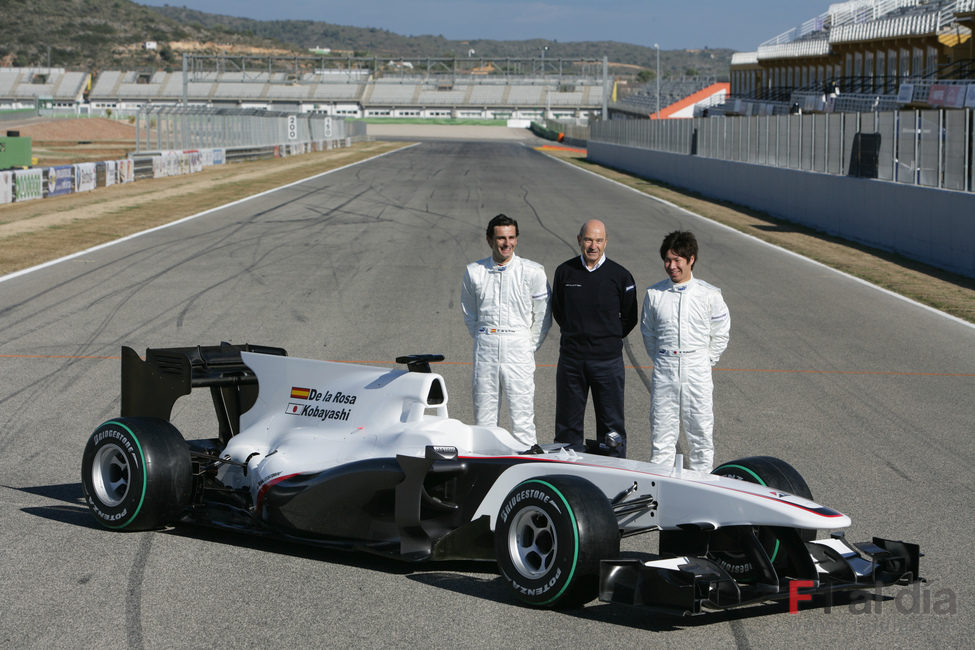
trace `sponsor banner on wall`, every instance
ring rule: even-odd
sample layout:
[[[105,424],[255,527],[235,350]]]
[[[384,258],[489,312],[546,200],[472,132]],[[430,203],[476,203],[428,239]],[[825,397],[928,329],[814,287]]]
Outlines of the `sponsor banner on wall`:
[[[217,165],[226,164],[226,150],[222,148],[212,149],[213,159],[213,164]]]
[[[131,159],[125,159],[117,161],[118,177],[118,182],[125,183],[133,182],[135,180],[134,171],[134,161]]]
[[[67,194],[72,192],[74,188],[74,168],[70,165],[56,166],[47,168],[47,196],[53,196]]]
[[[174,173],[178,175],[184,175],[191,172],[189,161],[189,158],[187,154],[180,152],[171,152],[176,162],[176,170]]]
[[[75,177],[75,187],[77,192],[86,191],[93,191],[97,186],[96,163],[79,163],[74,165]]]
[[[170,151],[163,151],[160,155],[153,158],[153,173],[154,177],[165,177],[178,175],[182,173],[181,168],[181,156],[178,152]]]
[[[190,151],[184,151],[183,155],[186,161],[187,169],[187,173],[194,173],[202,171],[204,166],[203,162],[203,158],[200,152],[196,150],[192,150]]]
[[[105,172],[104,177],[104,185],[107,187],[113,185],[117,182],[117,165],[116,161],[104,161],[104,168]]]
[[[30,169],[28,170],[20,170],[14,172],[14,177],[15,199],[17,202],[43,198],[43,184],[44,182],[42,169]]]
[[[0,172],[0,203],[9,203],[13,201],[13,175],[10,171]]]
[[[965,101],[965,87],[960,85],[950,84],[933,84],[929,90],[928,104],[932,106],[941,106],[946,107],[959,108],[963,106]]]

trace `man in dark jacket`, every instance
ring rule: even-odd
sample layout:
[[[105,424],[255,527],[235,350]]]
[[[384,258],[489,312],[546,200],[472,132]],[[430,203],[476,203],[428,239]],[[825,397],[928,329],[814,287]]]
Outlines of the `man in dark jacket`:
[[[595,219],[583,224],[577,239],[582,254],[563,263],[556,269],[553,284],[552,315],[561,328],[560,351],[556,379],[556,416],[555,441],[568,444],[573,450],[584,451],[584,418],[588,394],[592,391],[598,442],[606,446],[611,454],[626,457],[626,434],[624,422],[624,368],[622,356],[622,342],[638,321],[638,310],[634,278],[624,267],[606,257],[604,252],[608,239],[605,224]],[[616,432],[621,438],[607,437],[608,432]]]

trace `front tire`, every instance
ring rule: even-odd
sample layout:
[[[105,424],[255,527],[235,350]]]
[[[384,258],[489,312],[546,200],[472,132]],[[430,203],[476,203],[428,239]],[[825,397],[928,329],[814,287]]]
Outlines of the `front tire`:
[[[107,528],[118,530],[150,530],[173,522],[189,503],[192,486],[192,472],[189,448],[177,429],[169,421],[153,418],[120,418],[101,424],[88,440],[82,459],[82,484],[85,501],[96,520]]]
[[[796,469],[783,460],[768,456],[754,456],[740,459],[719,465],[711,473],[718,475],[758,484],[793,494],[811,500],[812,494],[806,482]],[[780,572],[787,571],[792,565],[792,559],[789,555],[790,542],[784,537],[792,537],[793,531],[803,543],[815,538],[816,531],[808,529],[778,529],[774,527],[755,526],[752,531],[775,569]],[[748,558],[746,553],[736,550],[713,552],[713,559],[738,580],[753,581],[759,572],[753,561]],[[731,547],[737,542],[727,542]]]
[[[598,593],[600,560],[618,557],[620,541],[619,527],[607,497],[591,482],[576,476],[549,476],[527,480],[520,484],[507,495],[498,516],[495,534],[496,557],[503,576],[518,599],[532,606],[565,608],[579,606],[595,598]]]

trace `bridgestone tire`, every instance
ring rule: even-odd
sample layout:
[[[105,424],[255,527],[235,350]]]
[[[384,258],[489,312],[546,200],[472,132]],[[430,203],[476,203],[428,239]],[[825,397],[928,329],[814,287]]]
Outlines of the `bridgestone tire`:
[[[788,463],[778,458],[767,456],[755,456],[724,463],[711,472],[714,474],[760,484],[812,500],[812,494],[807,484],[799,472]]]
[[[620,540],[619,527],[607,497],[591,482],[575,476],[548,476],[525,481],[512,490],[505,499],[498,516],[495,537],[496,557],[504,579],[519,600],[532,606],[564,609],[579,606],[598,596],[600,560],[617,558],[619,552]]]
[[[788,463],[778,458],[767,456],[754,456],[740,459],[722,464],[713,470],[714,474],[758,484],[812,500],[812,494],[806,482],[798,471]],[[772,562],[773,566],[779,569],[788,566],[789,559],[779,538],[771,527],[754,527],[755,533]],[[748,579],[753,571],[753,567],[739,555],[734,553],[717,553],[714,559],[738,579]],[[816,531],[808,529],[795,529],[803,543],[815,539]]]
[[[96,520],[106,528],[131,531],[155,529],[175,521],[189,503],[192,486],[192,471],[189,448],[177,429],[168,421],[152,418],[119,418],[100,425],[93,433],[85,448],[82,461],[82,484],[85,501]]]

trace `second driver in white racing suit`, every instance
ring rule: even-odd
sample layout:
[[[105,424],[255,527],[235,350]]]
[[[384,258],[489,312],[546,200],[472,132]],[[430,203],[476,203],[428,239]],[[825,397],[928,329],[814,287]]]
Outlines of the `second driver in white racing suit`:
[[[675,463],[676,445],[682,423],[689,447],[688,468],[709,473],[713,466],[713,386],[711,370],[727,346],[730,336],[730,315],[719,288],[693,277],[691,271],[697,255],[697,243],[692,233],[677,231],[666,237],[660,251],[669,278],[648,288],[643,303],[641,330],[647,352],[653,363],[650,416],[652,445],[651,463],[669,466]]]

